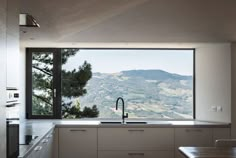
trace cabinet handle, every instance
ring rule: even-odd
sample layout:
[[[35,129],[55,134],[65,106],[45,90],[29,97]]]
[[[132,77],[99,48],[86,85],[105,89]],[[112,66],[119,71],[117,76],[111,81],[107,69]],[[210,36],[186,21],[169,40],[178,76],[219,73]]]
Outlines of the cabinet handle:
[[[200,129],[187,129],[184,131],[189,132],[202,132],[204,130]]]
[[[72,129],[69,131],[74,132],[86,132],[88,130],[82,129]]]
[[[53,89],[53,94],[55,99],[57,97],[57,93],[56,95],[57,90],[55,89]]]
[[[129,156],[144,156],[144,153],[128,153]]]
[[[144,130],[135,130],[131,129],[133,130],[127,130],[130,132],[144,132]]]
[[[42,150],[42,146],[38,146],[34,148],[34,151],[38,151]]]

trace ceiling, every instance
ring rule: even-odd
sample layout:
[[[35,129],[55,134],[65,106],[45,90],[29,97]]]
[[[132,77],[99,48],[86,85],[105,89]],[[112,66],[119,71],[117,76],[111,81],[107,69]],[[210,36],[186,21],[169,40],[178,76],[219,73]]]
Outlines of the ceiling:
[[[35,17],[41,26],[40,28],[21,28],[21,43],[27,46],[40,44],[49,45],[53,43],[58,45],[68,43],[72,44],[81,43],[94,43],[99,42],[105,43],[110,42],[137,43],[186,42],[227,42],[236,41],[236,0],[65,0],[21,0],[21,13],[29,13]]]

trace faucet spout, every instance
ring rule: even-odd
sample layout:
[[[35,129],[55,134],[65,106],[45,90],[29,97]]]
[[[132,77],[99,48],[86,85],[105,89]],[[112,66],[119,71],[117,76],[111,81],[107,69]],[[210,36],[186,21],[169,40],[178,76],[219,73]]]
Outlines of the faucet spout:
[[[118,104],[120,99],[122,102],[122,122],[124,125],[125,121],[125,118],[128,118],[128,114],[127,112],[125,116],[124,113],[124,101],[122,97],[118,97],[116,101],[116,110],[118,110]]]

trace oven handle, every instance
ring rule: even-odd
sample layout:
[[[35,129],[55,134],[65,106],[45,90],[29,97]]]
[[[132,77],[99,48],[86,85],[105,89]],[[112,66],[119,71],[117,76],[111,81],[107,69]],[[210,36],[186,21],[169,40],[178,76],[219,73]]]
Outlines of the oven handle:
[[[9,102],[8,104],[7,102],[5,106],[8,107],[13,107],[21,103],[17,102]]]

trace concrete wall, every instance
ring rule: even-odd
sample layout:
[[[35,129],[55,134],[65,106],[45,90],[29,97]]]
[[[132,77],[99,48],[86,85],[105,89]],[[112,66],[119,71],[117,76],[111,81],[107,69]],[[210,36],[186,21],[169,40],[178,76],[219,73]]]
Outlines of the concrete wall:
[[[6,156],[6,125],[5,108],[4,106],[6,102],[6,0],[0,0],[0,156],[1,158],[5,158]]]
[[[169,44],[162,43],[158,44],[150,43],[112,43],[109,44],[105,43],[86,43],[74,46],[74,47],[93,48],[151,48],[196,48],[196,98],[196,119],[201,120],[215,121],[224,122],[231,122],[231,58],[231,45],[228,43],[178,43],[167,43]],[[22,99],[25,95],[25,49],[21,47],[21,73],[20,71],[21,76],[20,81],[21,89],[20,87]],[[222,106],[222,112],[215,112],[210,108],[213,106]],[[23,106],[21,108],[21,115],[24,119],[25,115],[25,107]],[[23,98],[21,105],[25,105],[25,101]]]
[[[232,117],[231,117],[232,119],[231,130],[232,128],[231,133],[231,137],[235,139],[236,139],[236,43],[232,43],[232,48],[231,46],[232,51],[231,58],[232,67],[231,71],[232,75],[232,100],[231,98],[232,104]]]

